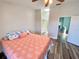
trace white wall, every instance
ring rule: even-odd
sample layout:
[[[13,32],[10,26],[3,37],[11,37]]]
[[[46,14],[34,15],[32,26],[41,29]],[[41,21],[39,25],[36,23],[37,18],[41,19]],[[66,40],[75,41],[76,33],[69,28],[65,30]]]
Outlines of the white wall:
[[[9,3],[0,3],[0,38],[5,35],[5,33],[12,31],[24,29],[28,29],[34,32],[35,30],[35,11],[32,9],[28,7],[24,7],[22,6]]]
[[[72,19],[70,27],[69,34],[68,41],[77,45],[79,45],[79,16],[72,16]]]
[[[54,5],[51,6],[50,15],[49,28],[49,34],[53,36],[51,37],[54,37],[56,39],[57,38],[58,28],[58,20],[60,16],[72,16],[72,20],[71,24],[72,24],[70,27],[69,35],[68,40],[69,41],[72,43],[79,45],[78,41],[79,42],[78,38],[79,40],[79,35],[78,37],[79,33],[79,27],[78,29],[79,25],[79,7],[78,9],[79,4],[79,0],[66,0],[64,4],[60,6],[54,6],[56,5],[52,6]],[[73,16],[77,16],[77,18],[75,17]]]

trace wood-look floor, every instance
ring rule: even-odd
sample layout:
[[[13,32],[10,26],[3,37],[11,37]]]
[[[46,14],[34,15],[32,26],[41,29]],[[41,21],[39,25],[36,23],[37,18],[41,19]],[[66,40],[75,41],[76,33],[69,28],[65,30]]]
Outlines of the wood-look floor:
[[[48,55],[48,59],[79,59],[79,47],[75,45],[68,42],[67,43],[65,42],[63,43],[59,41],[57,41],[54,47],[53,52],[52,54],[49,50]]]

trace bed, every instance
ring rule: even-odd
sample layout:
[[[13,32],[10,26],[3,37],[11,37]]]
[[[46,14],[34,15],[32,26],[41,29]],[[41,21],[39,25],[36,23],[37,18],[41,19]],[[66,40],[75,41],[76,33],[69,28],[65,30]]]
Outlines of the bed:
[[[50,39],[46,36],[34,34],[31,34],[27,35],[23,37],[13,40],[2,40],[2,43],[3,51],[7,57],[7,59],[44,59],[44,57],[48,48],[50,44]]]

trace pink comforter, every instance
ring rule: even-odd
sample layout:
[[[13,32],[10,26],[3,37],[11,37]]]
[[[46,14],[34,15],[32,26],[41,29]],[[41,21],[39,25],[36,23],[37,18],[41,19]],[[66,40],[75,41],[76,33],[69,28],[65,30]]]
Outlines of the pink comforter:
[[[48,37],[44,36],[42,36],[34,34],[28,34],[30,35],[26,35],[25,37],[14,40],[9,41],[11,40],[3,40],[2,43],[4,52],[6,55],[8,59],[43,59],[45,53],[49,45],[50,41],[50,39]]]

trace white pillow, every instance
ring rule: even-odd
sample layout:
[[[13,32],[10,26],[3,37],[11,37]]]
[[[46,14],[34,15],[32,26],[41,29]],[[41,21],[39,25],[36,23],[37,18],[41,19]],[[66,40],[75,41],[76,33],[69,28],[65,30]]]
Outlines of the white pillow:
[[[10,32],[6,34],[6,36],[9,40],[13,40],[14,39],[19,38],[20,34],[20,32]]]

